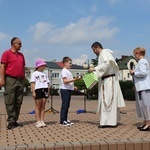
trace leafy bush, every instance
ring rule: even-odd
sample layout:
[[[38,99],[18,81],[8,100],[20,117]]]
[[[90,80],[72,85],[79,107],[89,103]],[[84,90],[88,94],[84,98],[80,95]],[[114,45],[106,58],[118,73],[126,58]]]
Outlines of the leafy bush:
[[[58,96],[59,95],[58,91],[59,89],[50,88],[50,95],[57,95]]]
[[[85,91],[85,94],[88,100],[93,100],[98,99],[98,84],[96,84],[93,88]],[[78,90],[85,90],[85,84],[82,78],[81,80],[75,81],[74,85],[78,87]],[[84,93],[78,92],[73,91],[72,94],[75,95],[84,95]]]
[[[121,89],[124,99],[129,100],[135,100],[135,98],[134,85],[132,81],[121,81],[119,82],[120,84]],[[98,99],[98,84],[97,84],[90,90],[86,90],[86,93],[85,93],[88,100],[93,100]],[[77,86],[79,90],[84,90],[85,86],[83,79],[76,81],[75,82],[75,86]],[[75,95],[79,95],[82,93],[74,92],[71,94]]]
[[[84,95],[84,92],[80,92],[79,90],[75,91],[72,91],[72,95]]]
[[[83,80],[84,79],[79,79],[81,80],[78,80],[74,82],[74,86],[78,87],[78,90],[83,90],[85,86],[85,84]]]
[[[120,85],[124,99],[131,100],[135,100],[135,98],[134,85],[132,81],[120,81]]]
[[[90,100],[97,100],[98,98],[98,83],[91,89],[87,90],[87,99]]]
[[[28,95],[29,91],[30,91],[29,86],[30,84],[27,78],[26,77],[23,81],[23,85],[25,90],[23,94],[26,95]]]

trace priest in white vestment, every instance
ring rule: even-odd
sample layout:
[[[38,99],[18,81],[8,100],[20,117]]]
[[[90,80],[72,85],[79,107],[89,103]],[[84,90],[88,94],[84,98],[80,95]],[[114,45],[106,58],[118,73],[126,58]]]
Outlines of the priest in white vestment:
[[[107,49],[103,49],[102,45],[98,42],[94,42],[91,47],[93,51],[97,56],[98,54],[98,65],[94,68],[90,68],[89,71],[91,72],[95,71],[96,74],[99,80],[98,85],[98,112],[100,112],[100,124],[98,127],[112,126],[116,126],[118,121],[120,120],[120,113],[119,108],[121,107],[125,107],[125,103],[123,98],[119,83],[119,76],[118,78],[119,72],[119,68],[113,56],[113,52],[111,50]]]

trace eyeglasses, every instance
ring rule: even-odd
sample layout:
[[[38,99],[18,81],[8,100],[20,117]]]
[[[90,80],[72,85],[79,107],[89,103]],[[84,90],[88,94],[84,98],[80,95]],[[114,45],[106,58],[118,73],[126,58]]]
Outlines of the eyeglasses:
[[[21,43],[14,42],[14,44],[17,44],[21,46],[23,44]]]

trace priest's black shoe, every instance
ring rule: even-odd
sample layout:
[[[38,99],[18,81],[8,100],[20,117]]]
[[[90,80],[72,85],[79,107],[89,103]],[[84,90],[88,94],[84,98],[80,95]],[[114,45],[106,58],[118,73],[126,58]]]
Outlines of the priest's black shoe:
[[[98,128],[102,128],[102,126],[98,125]]]
[[[103,126],[99,125],[98,124],[98,128],[116,128],[118,126],[116,125],[117,126],[105,125],[101,125]]]

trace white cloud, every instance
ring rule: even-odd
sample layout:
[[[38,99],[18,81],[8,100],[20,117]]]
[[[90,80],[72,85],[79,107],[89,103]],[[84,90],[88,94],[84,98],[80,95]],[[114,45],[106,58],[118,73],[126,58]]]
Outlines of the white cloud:
[[[5,33],[1,32],[0,33],[0,40],[2,40],[9,37],[10,36]]]
[[[107,2],[111,5],[113,5],[123,0],[107,0]]]
[[[47,33],[48,31],[49,33],[52,29],[53,28],[51,24],[43,22],[40,22],[35,25],[30,27],[30,31],[33,31],[34,33],[33,37],[35,41],[38,41],[42,39],[40,38],[43,38]]]
[[[66,26],[61,28],[57,28],[48,23],[42,22],[40,22],[30,28],[33,31],[34,39],[37,42],[43,40],[43,42],[46,42],[46,39],[48,44],[55,44],[72,45],[81,44],[85,42],[97,39],[102,40],[100,39],[106,40],[104,39],[109,39],[113,37],[118,33],[119,29],[116,27],[109,27],[110,23],[114,20],[114,17],[100,17],[95,19],[90,16],[90,17],[83,18],[74,23],[70,23],[70,24]]]
[[[31,66],[34,67],[35,66],[35,62],[37,58],[38,60],[39,56],[43,57],[41,55],[41,51],[37,48],[27,49],[22,48],[21,52],[24,54],[26,63],[26,66],[31,67]]]
[[[47,60],[52,59],[58,59],[59,62],[63,55],[69,56],[73,59],[73,63],[80,65],[83,65],[84,62],[87,62],[87,59],[91,59],[91,57],[95,57],[95,56],[90,49],[90,46],[93,41],[106,41],[104,40],[110,41],[114,40],[114,38],[119,31],[120,30],[116,27],[112,27],[111,23],[116,20],[115,19],[114,17],[104,17],[94,18],[90,16],[88,17],[82,18],[76,22],[72,22],[69,24],[63,27],[59,28],[58,27],[46,22],[39,22],[34,25],[33,24],[30,28],[30,32],[33,36],[34,46],[39,48],[32,48],[32,52],[31,49],[28,53],[24,51],[25,55],[30,59],[27,60],[27,64],[31,64],[31,60],[35,62],[35,60],[29,58],[33,58],[33,52],[35,57],[39,56],[43,57]],[[48,53],[50,54],[54,54],[52,55],[44,55]],[[41,47],[43,51],[41,54]],[[44,46],[40,47],[42,46],[44,42]]]
[[[93,12],[96,12],[97,10],[97,6],[95,5],[91,5],[90,9],[92,13]]]
[[[81,65],[82,66],[84,62],[87,62],[88,56],[89,55],[83,54],[82,54],[80,58],[77,58],[72,60],[73,64]]]

